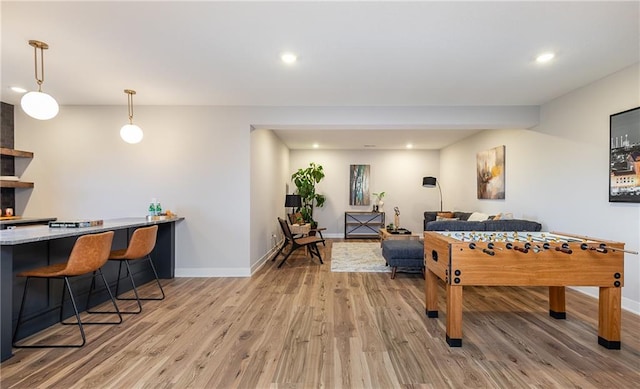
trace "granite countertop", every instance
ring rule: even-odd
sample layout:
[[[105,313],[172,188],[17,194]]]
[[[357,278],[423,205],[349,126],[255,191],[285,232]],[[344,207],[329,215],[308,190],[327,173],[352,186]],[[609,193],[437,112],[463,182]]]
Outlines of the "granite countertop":
[[[74,228],[49,228],[48,225],[37,225],[11,229],[0,230],[0,245],[16,245],[20,244],[82,235],[118,229],[167,223],[179,221],[185,219],[182,217],[174,217],[163,220],[157,220],[149,221],[144,217],[133,217],[131,218],[124,218],[104,220],[103,225],[94,227]]]
[[[24,218],[20,217],[20,218],[1,220],[0,221],[0,226],[7,225],[33,224],[40,223],[46,223],[50,221],[54,221],[57,219],[54,217],[28,218]]]

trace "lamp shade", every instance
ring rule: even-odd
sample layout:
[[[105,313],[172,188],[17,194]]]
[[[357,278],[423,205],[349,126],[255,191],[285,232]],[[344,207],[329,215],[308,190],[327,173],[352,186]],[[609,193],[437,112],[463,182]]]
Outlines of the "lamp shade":
[[[121,138],[126,142],[131,144],[135,144],[140,142],[143,138],[143,133],[141,128],[134,124],[126,124],[121,128],[120,133]]]
[[[434,177],[423,177],[422,186],[425,187],[435,187],[437,182],[437,179]]]
[[[285,203],[285,207],[292,207],[297,208],[302,206],[301,196],[299,195],[286,195]]]
[[[33,91],[25,94],[21,100],[21,106],[25,113],[34,118],[40,120],[48,120],[56,116],[59,111],[59,106],[55,99],[51,96],[43,92]]]

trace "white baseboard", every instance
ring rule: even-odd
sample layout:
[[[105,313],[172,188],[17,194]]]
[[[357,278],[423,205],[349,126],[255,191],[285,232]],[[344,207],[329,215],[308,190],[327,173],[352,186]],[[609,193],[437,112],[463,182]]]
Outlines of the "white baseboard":
[[[175,268],[175,277],[179,278],[181,277],[206,278],[229,277],[251,277],[251,272],[250,268],[243,267],[241,268]]]
[[[212,278],[237,277],[250,277],[261,268],[280,246],[281,242],[278,243],[280,244],[272,249],[250,268],[245,267],[237,268],[176,268],[174,277]],[[622,297],[622,309],[640,316],[640,303],[628,298]],[[591,287],[572,287],[572,289],[589,296],[598,299],[598,289]]]
[[[637,315],[640,315],[640,302],[635,301],[628,298],[622,297],[622,309],[628,311]],[[597,302],[599,296],[599,289],[595,287],[570,287],[572,289],[589,296],[595,298]]]
[[[238,268],[175,268],[175,277],[185,277],[183,278],[192,277],[206,278],[210,277],[212,278],[221,277],[250,277],[262,267],[275,253],[281,246],[284,240],[281,240],[261,258],[249,268],[244,267]]]
[[[628,298],[623,297],[622,300],[622,308],[637,315],[640,315],[640,302],[635,301]]]
[[[255,274],[263,265],[267,263],[267,262],[275,253],[282,245],[284,241],[284,239],[282,239],[268,252],[255,263],[251,266],[251,274]]]

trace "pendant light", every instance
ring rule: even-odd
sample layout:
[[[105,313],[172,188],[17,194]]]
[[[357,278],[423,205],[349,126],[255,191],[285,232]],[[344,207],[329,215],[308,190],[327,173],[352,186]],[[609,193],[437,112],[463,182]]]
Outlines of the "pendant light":
[[[21,99],[21,106],[25,113],[36,119],[43,120],[47,120],[53,118],[58,114],[59,108],[58,104],[54,98],[46,93],[42,92],[42,84],[44,80],[44,50],[48,49],[48,44],[35,40],[29,40],[29,43],[34,49],[35,78],[38,85],[38,91],[27,92]],[[38,48],[40,51],[40,73],[38,70]]]
[[[143,137],[143,132],[139,126],[133,124],[133,95],[137,93],[134,90],[126,89],[124,91],[128,96],[128,111],[129,123],[123,126],[120,131],[120,135],[123,140],[128,143],[133,144],[139,143]]]

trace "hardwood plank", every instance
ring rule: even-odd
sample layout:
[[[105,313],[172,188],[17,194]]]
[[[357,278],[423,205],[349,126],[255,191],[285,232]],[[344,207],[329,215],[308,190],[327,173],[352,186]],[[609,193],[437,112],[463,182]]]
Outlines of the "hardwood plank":
[[[488,388],[629,387],[640,380],[640,318],[626,311],[620,313],[622,350],[609,350],[597,345],[598,317],[598,300],[567,288],[565,295],[567,320],[557,320],[549,316],[548,287],[508,287],[464,286],[463,321],[464,342],[462,348],[449,348],[445,341],[446,316],[444,282],[437,280],[438,293],[433,303],[440,313],[439,318],[426,318],[424,284],[421,274],[401,273],[392,281],[387,273],[331,273],[331,239],[321,249],[325,265],[309,259],[301,249],[278,270],[279,261],[269,262],[251,278],[184,278],[162,281],[167,297],[164,301],[143,302],[143,314],[127,316],[119,326],[86,326],[88,344],[80,349],[15,349],[15,356],[0,365],[0,388],[268,388],[432,388],[483,387]],[[57,325],[34,335],[33,339],[77,337],[73,327]],[[141,293],[154,293],[155,285],[147,284],[141,288]]]

